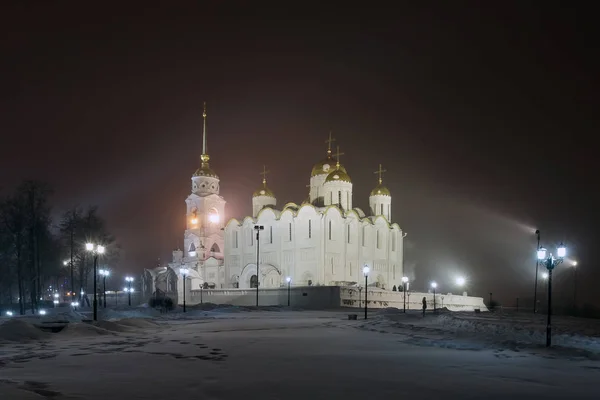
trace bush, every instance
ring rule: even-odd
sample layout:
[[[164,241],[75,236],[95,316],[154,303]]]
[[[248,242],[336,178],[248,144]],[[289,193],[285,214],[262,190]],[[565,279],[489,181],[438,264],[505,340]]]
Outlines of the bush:
[[[152,297],[149,302],[149,306],[153,308],[163,308],[167,310],[171,310],[175,307],[174,306],[173,300],[169,297],[159,297],[161,298]]]
[[[397,290],[396,286],[394,284],[392,291],[396,292]]]

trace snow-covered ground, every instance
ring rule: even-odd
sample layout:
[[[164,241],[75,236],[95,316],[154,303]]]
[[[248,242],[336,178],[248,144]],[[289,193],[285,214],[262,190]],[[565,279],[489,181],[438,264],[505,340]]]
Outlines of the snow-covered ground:
[[[276,307],[264,310],[236,307],[215,307],[206,305],[186,313],[159,314],[152,310],[142,308],[101,311],[106,320],[93,324],[79,321],[89,316],[64,309],[43,318],[48,326],[62,319],[72,321],[59,333],[44,332],[35,327],[43,325],[40,317],[22,317],[0,320],[0,399],[241,399],[358,399],[409,398],[413,399],[460,398],[512,399],[519,398],[598,398],[600,325],[595,321],[557,319],[557,347],[548,350],[543,347],[543,327],[542,316],[447,313],[425,316],[388,309],[370,313],[368,320],[347,321],[348,311],[302,311]]]

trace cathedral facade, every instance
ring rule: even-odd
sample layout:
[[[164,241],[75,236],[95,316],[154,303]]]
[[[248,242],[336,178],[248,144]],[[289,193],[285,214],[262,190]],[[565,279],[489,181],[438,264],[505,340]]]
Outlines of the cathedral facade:
[[[224,226],[224,271],[228,287],[254,288],[258,283],[261,288],[273,288],[287,285],[287,278],[291,278],[291,284],[300,286],[323,285],[349,286],[364,283],[363,266],[370,267],[368,285],[390,290],[400,285],[403,274],[403,233],[398,224],[391,222],[391,194],[383,184],[381,175],[384,171],[380,167],[378,185],[371,191],[369,199],[370,211],[368,215],[360,209],[352,206],[352,180],[339,159],[340,154],[331,154],[331,136],[326,158],[315,164],[311,171],[309,198],[301,204],[289,203],[278,209],[275,193],[267,186],[265,170],[262,185],[253,193],[252,200],[253,215],[240,220],[232,219]],[[263,227],[258,232],[254,226]],[[259,258],[257,271],[257,253]]]
[[[360,209],[352,206],[352,180],[339,158],[340,154],[332,155],[330,138],[326,157],[314,165],[311,171],[309,197],[301,204],[289,203],[278,209],[276,196],[268,186],[264,170],[262,184],[252,195],[252,215],[241,219],[231,219],[225,224],[225,200],[220,194],[220,178],[210,166],[207,148],[206,113],[205,107],[200,165],[191,178],[191,191],[186,200],[186,227],[183,239],[183,249],[174,250],[172,261],[165,270],[176,276],[180,304],[184,278],[187,290],[241,288],[276,288],[286,285],[289,277],[293,286],[333,285],[350,286],[364,283],[363,266],[370,267],[368,285],[390,290],[401,285],[403,273],[403,233],[398,224],[391,222],[391,194],[382,181],[382,170],[380,165],[378,185],[371,191],[369,199],[370,211],[368,215]],[[263,228],[257,233],[256,226]],[[259,259],[257,272],[257,254]]]

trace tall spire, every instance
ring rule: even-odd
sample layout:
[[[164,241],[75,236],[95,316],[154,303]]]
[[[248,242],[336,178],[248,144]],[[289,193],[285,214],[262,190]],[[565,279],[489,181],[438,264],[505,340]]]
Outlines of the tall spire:
[[[327,151],[328,157],[331,156],[332,151],[331,148],[332,142],[336,141],[334,140],[336,139],[332,138],[332,133],[330,130],[328,140],[324,141],[328,144],[328,149]]]
[[[204,102],[203,105],[203,135],[202,150],[201,161],[203,165],[208,163],[208,162],[210,158],[207,152],[207,148],[206,127],[206,119],[207,115],[206,110],[206,102]]]
[[[379,175],[378,181],[380,185],[381,183],[382,185],[382,176],[384,172],[388,172],[384,169],[382,169],[382,165],[380,164],[379,163],[379,167],[378,171],[375,171],[374,173]]]

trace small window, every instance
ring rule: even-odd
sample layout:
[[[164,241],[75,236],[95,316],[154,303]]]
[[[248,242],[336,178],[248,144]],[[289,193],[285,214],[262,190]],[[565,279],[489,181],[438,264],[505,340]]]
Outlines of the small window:
[[[377,230],[376,233],[376,246],[378,250],[380,247],[380,242],[379,237],[380,239],[379,230]]]
[[[332,238],[332,223],[333,222],[329,221],[329,229],[328,227],[329,233],[328,233],[329,235],[329,240],[333,239]]]
[[[312,236],[312,222],[309,218],[308,223],[308,238],[310,239]]]
[[[395,251],[396,245],[396,233],[394,232],[392,232],[392,251]]]
[[[383,215],[383,204],[381,204],[380,207],[380,214]]]
[[[269,243],[272,244],[273,242],[273,226],[270,226],[270,228]]]
[[[347,228],[347,243],[350,244],[350,225],[348,225]]]
[[[289,241],[292,241],[292,223],[289,223],[288,225]]]
[[[338,191],[338,203],[341,208],[341,202],[342,204],[341,197],[342,199],[341,195],[341,191]]]
[[[333,197],[333,192],[330,192],[330,204],[333,204],[333,200],[332,195]]]
[[[331,258],[331,273],[334,274],[334,260],[335,259]]]
[[[235,231],[235,248],[238,248],[238,231]]]
[[[250,241],[249,239],[250,246],[253,246],[254,243],[252,242],[254,241],[253,237],[254,237],[253,233],[252,228],[250,228],[249,233]]]
[[[365,241],[366,231],[366,227],[363,227],[362,232],[362,246],[365,246]]]

